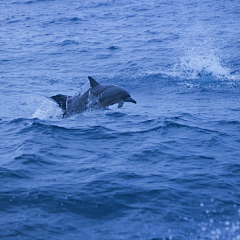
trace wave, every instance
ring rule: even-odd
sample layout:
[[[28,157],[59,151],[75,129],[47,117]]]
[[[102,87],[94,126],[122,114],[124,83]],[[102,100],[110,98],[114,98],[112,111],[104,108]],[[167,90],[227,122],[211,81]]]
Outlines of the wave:
[[[236,120],[224,120],[220,119],[215,121],[209,122],[208,125],[200,123],[204,120],[195,114],[193,114],[181,112],[172,117],[159,117],[143,120],[141,115],[129,115],[123,112],[116,112],[108,110],[93,111],[95,112],[89,111],[72,117],[68,119],[51,118],[49,117],[45,119],[35,117],[27,118],[18,118],[10,120],[1,120],[1,124],[6,124],[5,128],[18,128],[17,134],[32,131],[49,131],[53,133],[56,132],[69,132],[81,134],[86,134],[86,136],[91,136],[91,133],[97,137],[99,133],[103,137],[110,137],[110,135],[117,137],[119,135],[130,135],[155,132],[156,133],[160,131],[163,132],[168,129],[188,129],[195,132],[214,133],[221,133],[220,129],[215,131],[217,125],[224,126],[239,127],[240,122]],[[125,123],[128,119],[132,120],[128,122],[129,126],[125,126]],[[232,111],[239,111],[239,109],[229,109]],[[96,125],[96,118],[101,118],[97,121]],[[106,124],[106,121],[112,124]],[[85,124],[87,120],[89,124]],[[212,125],[214,128],[210,129]]]
[[[161,73],[171,77],[182,79],[193,80],[202,80],[202,82],[207,82],[217,80],[223,80],[238,81],[240,78],[238,71],[232,71],[230,67],[225,66],[220,58],[213,53],[205,51],[201,52],[202,51],[198,49],[192,48],[186,52],[175,64],[169,65],[169,69],[161,72]]]
[[[161,68],[160,67],[160,71],[156,70],[151,72],[156,74],[159,73],[170,77],[177,78],[181,80],[201,80],[202,82],[221,81],[230,81],[228,82],[240,81],[239,69],[233,69],[239,66],[234,67],[231,62],[230,53],[227,52],[228,47],[223,47],[224,43],[216,40],[207,32],[205,26],[199,22],[197,25],[190,26],[182,32],[179,36],[178,45],[176,42],[176,48],[174,49],[174,53],[172,57],[172,63],[168,63],[167,67]]]
[[[65,40],[60,43],[58,44],[61,46],[74,45],[79,45],[79,42],[72,40]]]
[[[46,21],[42,22],[43,26],[45,27],[53,24],[54,25],[65,24],[63,23],[70,24],[79,24],[83,22],[83,21],[87,21],[87,20],[77,17],[71,16],[73,17],[58,17],[51,19],[47,19]]]
[[[162,236],[173,236],[169,239],[193,239],[188,237],[188,230],[194,238],[203,239],[235,239],[239,231],[239,222],[237,222],[237,216],[229,220],[227,210],[233,209],[238,216],[237,207],[232,206],[234,201],[230,201],[224,211],[221,206],[222,202],[218,199],[208,199],[205,194],[209,191],[217,191],[215,184],[221,181],[216,177],[212,178],[211,174],[207,175],[196,174],[194,179],[189,178],[189,174],[185,173],[182,176],[175,172],[171,175],[174,182],[169,181],[169,172],[166,172],[166,167],[172,168],[170,166],[162,164],[158,170],[150,176],[143,168],[141,174],[137,174],[130,168],[120,171],[102,174],[94,178],[90,175],[87,182],[83,182],[82,177],[78,172],[71,172],[70,176],[63,175],[64,179],[54,172],[52,176],[44,181],[40,181],[34,184],[26,183],[26,187],[11,186],[11,189],[2,189],[0,200],[2,204],[1,210],[9,215],[12,211],[17,211],[21,214],[26,214],[25,209],[29,209],[32,213],[28,217],[29,222],[22,224],[18,221],[18,234],[29,233],[29,228],[25,229],[24,226],[29,226],[31,221],[34,232],[39,227],[38,222],[44,220],[41,226],[44,227],[49,226],[56,231],[59,220],[63,221],[67,217],[71,219],[73,224],[72,231],[76,231],[79,227],[79,221],[85,221],[88,225],[90,221],[99,221],[112,225],[113,220],[119,221],[123,220],[131,225],[123,227],[127,233],[133,227],[132,222],[138,223],[139,216],[146,221],[143,230],[139,230],[137,234],[147,235],[144,239],[148,239],[147,234],[154,238],[150,239],[167,239]],[[115,230],[119,235],[121,231],[117,225]],[[58,216],[58,221],[52,221],[52,218]],[[175,227],[180,223],[182,231]],[[9,218],[4,224],[11,222]],[[84,232],[84,228],[80,226],[80,230]],[[101,224],[97,230],[100,231]],[[124,239],[131,239],[129,236]],[[196,200],[196,195],[200,198]],[[87,176],[89,172],[84,173]],[[106,239],[115,239],[110,237]],[[59,178],[56,182],[57,175]],[[208,188],[212,185],[212,189]],[[225,196],[225,200],[229,199]],[[149,216],[151,221],[148,221]]]
[[[22,169],[15,169],[15,170],[3,167],[0,167],[0,178],[5,179],[3,180],[9,179],[7,180],[20,179],[32,179],[30,172]]]
[[[231,74],[231,70],[226,66],[225,67],[221,59],[219,51],[216,47],[213,46],[213,40],[208,37],[201,37],[196,33],[193,32],[194,36],[190,37],[187,39],[181,39],[179,50],[183,53],[179,55],[180,59],[172,66],[172,70],[173,74],[177,72],[181,76],[192,79],[207,77],[213,77],[218,79],[227,78],[232,78]]]
[[[42,2],[51,2],[52,1],[52,2],[56,0],[21,0],[23,1],[16,1],[11,3],[14,4],[32,4]]]

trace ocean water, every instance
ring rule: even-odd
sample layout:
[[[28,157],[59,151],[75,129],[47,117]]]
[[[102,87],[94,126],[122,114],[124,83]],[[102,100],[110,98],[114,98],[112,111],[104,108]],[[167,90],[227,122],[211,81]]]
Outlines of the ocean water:
[[[67,0],[0,0],[0,110],[0,239],[71,239],[90,239],[117,240],[121,239],[164,240],[197,240],[240,239],[240,54],[240,0],[188,0],[144,0],[91,0],[87,1]],[[119,109],[115,105],[103,110],[87,111],[61,120],[62,111],[49,97],[60,93],[68,95],[75,95],[87,81],[87,76],[92,76],[102,84],[115,84],[127,89],[138,104],[126,103]]]

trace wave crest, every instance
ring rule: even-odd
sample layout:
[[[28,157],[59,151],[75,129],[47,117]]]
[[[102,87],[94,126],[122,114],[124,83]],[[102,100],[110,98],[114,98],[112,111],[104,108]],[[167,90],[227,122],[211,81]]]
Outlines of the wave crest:
[[[230,69],[223,65],[223,64],[220,58],[215,54],[213,50],[211,50],[205,49],[200,46],[198,47],[193,47],[190,49],[184,52],[184,54],[177,63],[174,64],[172,69],[172,73],[176,73],[181,76],[185,78],[195,79],[200,77],[209,76],[220,79],[225,78],[232,78],[231,71]]]

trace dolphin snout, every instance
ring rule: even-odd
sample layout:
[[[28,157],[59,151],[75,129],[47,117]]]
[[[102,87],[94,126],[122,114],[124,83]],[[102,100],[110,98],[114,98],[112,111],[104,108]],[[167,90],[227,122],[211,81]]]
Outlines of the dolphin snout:
[[[131,102],[135,104],[138,103],[136,101],[129,96],[123,101],[126,102]]]

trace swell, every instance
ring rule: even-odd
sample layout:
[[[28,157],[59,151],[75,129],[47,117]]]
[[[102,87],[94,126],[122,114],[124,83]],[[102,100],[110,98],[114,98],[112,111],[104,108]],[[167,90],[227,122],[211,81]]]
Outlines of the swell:
[[[45,2],[52,2],[56,0],[30,0],[28,1],[16,1],[11,3],[14,4],[31,4]]]
[[[212,125],[204,125],[203,121],[199,116],[183,113],[176,114],[175,117],[163,117],[145,120],[139,115],[133,115],[114,113],[106,113],[98,123],[78,124],[73,125],[69,124],[72,120],[43,121],[38,119],[15,119],[11,121],[0,121],[6,131],[4,136],[9,139],[13,136],[19,139],[18,153],[11,161],[0,168],[1,184],[1,209],[5,216],[15,212],[28,214],[28,221],[18,222],[17,230],[19,235],[29,234],[31,228],[34,233],[40,221],[42,229],[48,228],[60,235],[61,231],[57,226],[67,218],[73,221],[67,232],[78,232],[79,224],[85,222],[88,226],[92,226],[92,221],[112,225],[112,221],[129,221],[138,223],[139,215],[143,219],[154,219],[154,224],[140,233],[144,234],[148,233],[161,225],[161,231],[155,233],[156,237],[162,237],[172,224],[181,226],[184,235],[187,231],[191,231],[191,223],[196,230],[196,224],[216,218],[220,221],[229,215],[233,216],[232,221],[236,220],[236,210],[232,206],[239,203],[239,197],[237,193],[239,186],[236,176],[239,171],[239,165],[231,159],[232,163],[223,161],[228,155],[231,149],[225,142],[228,137],[232,141],[232,134],[225,132],[225,129],[212,129]],[[224,126],[239,126],[239,121],[223,120],[212,123]],[[10,227],[11,220],[5,222],[3,226]],[[221,156],[216,153],[221,147]],[[57,215],[59,220],[52,221]],[[96,230],[102,232],[99,225]],[[35,145],[34,153],[30,152]],[[176,230],[176,236],[181,235]],[[237,194],[228,194],[233,191]]]
[[[21,148],[21,144],[17,144],[17,141],[22,138],[22,142],[33,140],[41,135],[51,138],[57,141],[57,137],[63,140],[71,139],[73,137],[86,138],[90,140],[119,138],[120,141],[122,136],[127,136],[132,137],[140,135],[147,135],[152,134],[161,136],[168,135],[171,133],[175,134],[179,134],[177,138],[181,139],[185,133],[186,134],[185,139],[192,134],[200,134],[199,136],[209,135],[219,137],[233,137],[233,134],[227,130],[233,128],[239,129],[240,125],[240,122],[236,120],[225,120],[211,121],[207,122],[203,119],[187,113],[178,114],[174,117],[163,117],[146,120],[141,120],[142,116],[129,116],[117,113],[112,115],[108,113],[104,116],[103,114],[102,118],[97,125],[93,122],[88,125],[84,124],[69,125],[67,121],[60,120],[56,121],[44,121],[37,119],[16,119],[9,121],[1,121],[1,127],[4,129],[3,134],[7,139],[11,139],[13,143],[16,142],[16,144],[11,144],[16,148]],[[122,118],[120,122],[115,120]],[[108,120],[108,124],[104,123]],[[125,125],[127,121],[129,125]]]
[[[8,212],[15,211],[24,207],[30,209],[38,208],[44,212],[51,214],[67,213],[77,215],[82,218],[109,220],[113,218],[118,218],[135,211],[141,211],[143,215],[151,213],[158,219],[167,222],[181,222],[182,211],[186,211],[187,217],[191,217],[190,213],[193,208],[196,211],[194,215],[196,221],[204,218],[205,212],[199,207],[203,198],[207,209],[207,205],[211,206],[218,211],[209,211],[208,215],[213,217],[219,214],[227,215],[230,211],[233,213],[232,205],[238,203],[238,196],[230,197],[227,192],[236,190],[238,186],[224,185],[216,175],[210,174],[195,174],[191,176],[187,173],[185,177],[176,175],[170,176],[165,175],[163,171],[150,175],[138,174],[128,171],[127,173],[121,172],[115,172],[110,175],[105,174],[100,178],[87,183],[81,183],[81,179],[73,179],[72,183],[51,182],[46,186],[42,185],[37,187],[20,187],[13,189],[2,189],[0,198],[1,202],[1,210]],[[215,196],[213,201],[209,197],[213,196],[213,191]],[[218,189],[223,190],[219,195]]]
[[[99,125],[91,126],[84,125],[80,127],[81,126],[69,126],[67,127],[55,124],[50,121],[42,121],[38,119],[30,119],[18,118],[20,119],[15,119],[8,121],[2,121],[3,126],[7,129],[8,129],[7,132],[12,132],[10,131],[20,134],[22,134],[31,132],[48,134],[50,135],[54,133],[61,133],[59,134],[66,132],[80,134],[84,135],[92,132],[101,133],[105,133],[113,131],[109,128],[102,126]],[[61,120],[57,123],[61,124]],[[14,127],[14,130],[10,130],[13,129]]]

